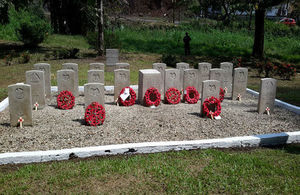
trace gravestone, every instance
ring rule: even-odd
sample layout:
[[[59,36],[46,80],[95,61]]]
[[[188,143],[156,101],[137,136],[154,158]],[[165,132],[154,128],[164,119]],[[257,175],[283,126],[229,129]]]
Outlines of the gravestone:
[[[115,69],[130,69],[130,64],[128,63],[116,63]]]
[[[199,93],[198,88],[198,79],[199,73],[198,75],[199,71],[196,69],[186,69],[185,71],[184,69],[184,73],[183,86],[184,90],[189,86],[195,87]]]
[[[165,69],[165,73],[164,88],[164,95],[168,89],[171,88],[175,88],[179,90],[180,90],[181,85],[180,80],[180,70],[178,69]]]
[[[276,95],[277,81],[276,79],[268,78],[263,78],[265,79],[261,79],[260,85],[260,89],[258,105],[258,113],[261,114],[265,113],[267,106],[270,110],[269,113],[274,113],[274,107]]]
[[[62,69],[69,69],[74,71],[74,93],[72,92],[75,97],[77,97],[79,95],[78,84],[79,86],[78,73],[78,64],[74,63],[65,63],[63,64],[62,65]]]
[[[26,71],[26,84],[31,85],[31,90],[32,104],[32,108],[36,107],[33,105],[36,103],[38,103],[39,106],[36,108],[41,109],[43,109],[44,108],[46,104],[45,91],[45,84],[44,71],[36,70],[32,70],[30,71]]]
[[[215,69],[210,69],[210,75],[209,79],[212,80],[216,80],[220,81],[220,88],[221,86],[224,90],[224,78],[225,70],[217,68],[213,68]]]
[[[162,95],[161,80],[161,74],[158,70],[152,69],[141,69],[143,70],[139,70],[139,74],[138,93],[138,100],[142,105],[145,93],[147,90],[148,89],[152,87],[157,88]]]
[[[164,63],[153,63],[152,68],[158,70],[161,74],[161,83],[162,81],[161,85],[163,91],[164,90],[165,74],[166,64]],[[164,99],[164,94],[165,93],[161,94],[161,98]]]
[[[100,83],[104,84],[105,79],[104,78],[104,71],[102,70],[89,70],[88,73],[88,83]]]
[[[10,117],[10,125],[13,126],[18,126],[18,120],[21,116],[24,120],[23,125],[28,125],[32,126],[32,103],[31,90],[31,86],[27,84],[19,83],[16,84],[8,86],[9,107]]]
[[[76,89],[75,88],[75,81],[74,83],[75,77],[75,72],[72,70],[64,69],[66,70],[61,70],[57,71],[57,78],[58,94],[62,91],[66,91],[65,90],[72,92],[73,96],[74,94]]]
[[[198,85],[197,89],[200,95],[201,98],[202,90],[202,82],[206,80],[209,80],[210,69],[212,68],[212,64],[204,62],[202,63],[198,63],[198,69],[199,73],[198,82],[199,85]]]
[[[46,98],[49,99],[51,98],[51,65],[46,63],[37,63],[39,64],[34,64],[34,68],[37,70],[39,70],[44,71],[45,85],[45,90]]]
[[[220,85],[220,81],[216,80],[207,80],[202,82],[202,95],[200,109],[200,115],[203,116],[203,110],[202,106],[206,98],[214,97],[219,98]]]
[[[104,107],[105,102],[104,85],[105,84],[99,83],[89,83],[84,85],[84,90],[85,108],[93,102],[97,102],[103,106]]]
[[[105,70],[105,66],[104,63],[90,63],[90,70],[103,70],[104,71]]]
[[[106,71],[111,72],[115,70],[116,69],[115,67],[117,62],[118,64],[119,60],[119,50],[117,49],[106,49]]]
[[[126,87],[130,86],[130,71],[126,69],[117,69],[115,70],[114,71],[114,100],[115,100],[119,97],[121,90],[125,87]]]
[[[220,68],[224,70],[225,70],[224,77],[224,86],[223,90],[226,86],[227,90],[227,93],[225,93],[225,97],[232,97],[232,84],[233,76],[232,78],[233,68],[233,64],[229,62],[224,62],[220,63]]]
[[[181,63],[176,63],[176,68],[180,70],[180,84],[181,82],[180,86],[181,85],[180,89],[177,89],[181,91],[183,88],[183,83],[184,71],[185,69],[189,69],[189,65],[188,63],[180,62]]]
[[[247,85],[248,73],[248,69],[246,68],[235,68],[234,71],[233,83],[232,96],[232,100],[236,100],[238,98],[239,94],[242,99],[244,95],[245,96]]]

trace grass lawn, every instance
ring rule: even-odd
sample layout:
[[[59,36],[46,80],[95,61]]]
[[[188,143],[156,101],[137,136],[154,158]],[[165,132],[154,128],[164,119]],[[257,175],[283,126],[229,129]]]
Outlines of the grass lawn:
[[[219,193],[234,194],[242,194],[246,193],[255,194],[300,194],[300,145],[289,145],[282,148],[270,149],[265,148],[234,150],[217,150],[213,149],[162,153],[142,155],[134,155],[102,157],[85,160],[74,160],[61,162],[57,162],[23,165],[10,165],[0,166],[0,194],[11,194],[28,193],[32,194],[41,193],[95,193],[118,194],[123,193],[127,194],[138,193],[194,194],[205,193],[215,194]]]

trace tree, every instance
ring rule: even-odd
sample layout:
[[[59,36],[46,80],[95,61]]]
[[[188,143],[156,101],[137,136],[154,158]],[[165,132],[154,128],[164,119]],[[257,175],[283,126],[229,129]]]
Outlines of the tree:
[[[258,0],[254,1],[255,7],[255,31],[253,48],[252,55],[253,57],[261,59],[264,57],[264,22],[266,9],[273,6],[277,5],[285,1],[282,0]]]
[[[97,11],[98,21],[97,25],[98,29],[97,46],[97,51],[99,56],[102,56],[104,53],[104,33],[103,16],[103,0],[97,0]]]

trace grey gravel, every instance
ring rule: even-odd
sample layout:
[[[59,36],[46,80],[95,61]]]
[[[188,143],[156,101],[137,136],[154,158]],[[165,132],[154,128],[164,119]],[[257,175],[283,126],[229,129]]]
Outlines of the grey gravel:
[[[95,127],[86,126],[84,120],[84,96],[76,97],[76,106],[71,110],[61,110],[56,108],[56,94],[52,94],[53,96],[49,105],[42,110],[33,111],[33,127],[26,126],[22,129],[15,127],[10,127],[9,120],[9,113],[8,108],[0,113],[0,153],[9,152],[43,150],[58,149],[116,144],[129,143],[163,141],[192,140],[229,137],[236,136],[241,136],[292,131],[299,131],[300,123],[300,116],[279,107],[275,107],[275,114],[270,116],[264,115],[260,115],[256,112],[257,108],[257,99],[248,94],[243,98],[242,102],[234,101],[225,99],[222,104],[221,120],[211,120],[207,118],[200,118],[199,114],[200,110],[200,101],[195,105],[181,103],[177,105],[167,105],[162,103],[159,107],[155,108],[146,107],[139,105],[135,105],[131,107],[123,107],[117,106],[112,103],[114,98],[113,94],[106,94],[105,99],[106,119],[103,125]]]

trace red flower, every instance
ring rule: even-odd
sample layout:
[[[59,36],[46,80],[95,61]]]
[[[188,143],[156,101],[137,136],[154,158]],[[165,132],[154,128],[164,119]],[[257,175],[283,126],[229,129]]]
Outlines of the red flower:
[[[221,87],[220,89],[219,96],[219,100],[222,102],[224,99],[224,94],[225,94],[223,89]]]
[[[67,110],[68,109],[72,109],[74,107],[75,103],[75,98],[71,92],[69,91],[62,91],[57,97],[57,104],[58,108]]]
[[[127,106],[131,106],[135,104],[136,99],[136,95],[135,91],[131,88],[130,87],[126,87],[122,89],[120,93],[118,100],[120,105]],[[130,95],[127,99],[123,101],[121,97],[120,96],[120,95],[124,93],[125,89],[125,88],[129,88],[130,94]]]
[[[213,117],[218,116],[220,115],[221,111],[221,103],[219,99],[212,96],[212,97],[205,99],[205,100],[202,106],[203,106],[203,114],[207,116],[208,117],[210,117],[212,115]]]
[[[161,99],[161,95],[158,90],[159,89],[157,89],[153,87],[148,89],[147,90],[145,93],[144,98],[144,102],[146,106],[153,106],[151,105],[158,106],[160,103]]]
[[[194,104],[197,103],[198,99],[199,101],[199,96],[200,96],[198,92],[195,87],[188,86],[186,89],[186,93],[184,95],[184,100],[190,104]]]
[[[86,109],[85,114],[85,120],[88,125],[92,126],[96,126],[102,124],[104,124],[103,123],[105,119],[105,110],[102,105],[96,102],[92,102]]]
[[[179,90],[175,88],[170,88],[166,91],[165,98],[166,103],[173,104],[177,104],[179,103],[181,99],[181,95]]]

